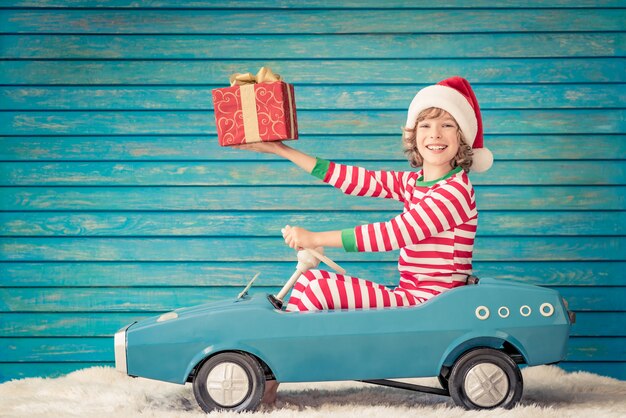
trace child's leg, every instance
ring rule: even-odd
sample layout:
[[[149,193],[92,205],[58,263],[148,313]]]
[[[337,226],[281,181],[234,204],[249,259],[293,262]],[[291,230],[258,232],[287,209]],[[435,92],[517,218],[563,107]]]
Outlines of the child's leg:
[[[306,289],[311,281],[316,280],[320,278],[328,277],[323,274],[321,270],[311,269],[313,270],[309,270],[300,276],[294,285],[292,290],[286,310],[294,310],[289,308],[289,305],[296,304],[299,300],[303,291]]]
[[[307,276],[297,282],[287,307],[287,311],[299,311],[341,309],[367,309],[388,307],[411,306],[423,301],[402,290],[393,291],[382,285],[366,280],[319,270],[311,270],[300,277]]]

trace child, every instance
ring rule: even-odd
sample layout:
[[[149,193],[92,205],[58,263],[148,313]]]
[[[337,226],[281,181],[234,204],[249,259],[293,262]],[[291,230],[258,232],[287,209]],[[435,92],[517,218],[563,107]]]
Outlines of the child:
[[[240,146],[239,148],[273,153],[292,161],[313,175],[351,195],[391,198],[404,202],[404,212],[389,221],[359,226],[341,231],[313,232],[301,228],[286,226],[283,233],[286,243],[293,248],[325,246],[342,247],[347,251],[388,251],[400,249],[399,267],[400,275],[399,286],[392,290],[369,281],[319,270],[311,270],[300,277],[293,290],[287,307],[288,311],[355,308],[360,309],[416,305],[425,301],[447,290],[464,284],[471,271],[472,248],[477,224],[477,214],[473,189],[467,175],[470,169],[481,172],[490,168],[493,158],[490,151],[483,147],[482,123],[479,106],[469,83],[461,77],[452,77],[418,92],[410,105],[403,137],[405,151],[412,166],[423,168],[416,172],[372,171],[313,158],[278,142],[259,143]]]
[[[405,152],[412,166],[422,168],[418,171],[397,172],[391,171],[373,171],[339,164],[306,155],[280,142],[269,142],[244,145],[238,148],[271,153],[287,158],[308,172],[350,195],[390,198],[404,202],[404,211],[389,221],[358,226],[340,231],[313,232],[302,228],[286,226],[283,231],[285,242],[294,249],[322,246],[342,247],[347,251],[388,251],[400,249],[398,266],[400,277],[398,286],[393,290],[370,281],[320,270],[311,270],[301,276],[294,287],[286,309],[292,311],[335,309],[363,309],[410,306],[424,302],[449,289],[463,285],[471,272],[472,250],[477,224],[477,213],[474,192],[467,174],[471,169],[480,172],[488,170],[494,161],[491,152],[483,146],[482,120],[478,103],[469,83],[461,77],[453,77],[420,90],[411,102],[403,136]],[[264,401],[271,403],[275,398],[276,383],[271,382]]]

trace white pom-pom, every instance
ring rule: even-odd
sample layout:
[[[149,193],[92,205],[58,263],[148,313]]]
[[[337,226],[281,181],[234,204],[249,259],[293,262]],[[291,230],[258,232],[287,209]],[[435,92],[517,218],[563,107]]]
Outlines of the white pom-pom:
[[[488,170],[492,166],[493,162],[493,155],[489,149],[485,148],[478,148],[473,150],[473,162],[471,167],[471,171],[480,172],[484,172]]]

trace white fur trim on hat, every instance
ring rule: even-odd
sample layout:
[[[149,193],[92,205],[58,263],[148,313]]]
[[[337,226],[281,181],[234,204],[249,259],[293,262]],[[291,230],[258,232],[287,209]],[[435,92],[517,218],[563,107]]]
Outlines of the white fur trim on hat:
[[[475,112],[466,97],[453,88],[441,85],[431,85],[420,90],[413,99],[409,107],[407,121],[405,127],[413,130],[420,112],[431,107],[441,108],[451,114],[459,125],[459,127],[463,133],[467,144],[472,146],[476,137],[478,126]]]
[[[473,149],[472,163],[471,168],[472,171],[481,172],[487,171],[491,167],[493,163],[494,158],[492,153],[489,149],[482,147],[484,148],[477,148]]]

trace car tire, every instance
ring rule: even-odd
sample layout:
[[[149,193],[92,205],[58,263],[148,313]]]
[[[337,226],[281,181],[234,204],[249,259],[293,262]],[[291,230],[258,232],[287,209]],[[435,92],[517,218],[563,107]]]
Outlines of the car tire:
[[[193,390],[195,398],[202,409],[208,413],[215,410],[246,411],[254,411],[260,403],[264,393],[265,385],[265,377],[263,369],[257,360],[251,356],[243,353],[231,352],[224,352],[210,358],[200,367],[193,380]]]
[[[456,404],[466,409],[487,409],[500,408],[510,409],[516,405],[521,398],[523,390],[523,379],[519,367],[509,356],[502,352],[491,348],[481,348],[467,352],[456,361],[449,378],[449,389],[450,395]]]

